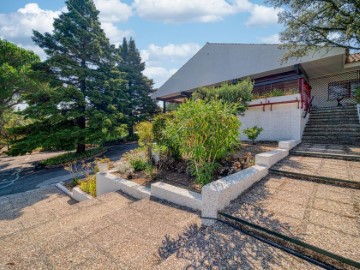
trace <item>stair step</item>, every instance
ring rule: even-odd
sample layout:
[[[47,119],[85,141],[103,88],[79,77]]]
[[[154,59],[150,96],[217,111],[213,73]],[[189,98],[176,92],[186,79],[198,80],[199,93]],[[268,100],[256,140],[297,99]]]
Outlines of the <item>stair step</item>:
[[[306,138],[307,139],[302,139],[303,144],[304,143],[321,144],[335,144],[352,145],[360,145],[360,139],[353,140],[351,139],[332,139],[314,138],[310,139]]]
[[[358,121],[359,119],[357,115],[335,115],[323,117],[324,116],[316,116],[310,115],[309,121],[316,120],[325,120],[323,121],[332,120],[340,120],[346,119]]]
[[[360,137],[358,134],[360,134],[360,133],[354,132],[346,132],[340,133],[336,131],[334,132],[324,132],[318,131],[320,132],[304,132],[303,134],[303,138],[311,137],[316,136],[329,137],[329,136],[337,138],[356,137]]]
[[[319,132],[332,132],[343,133],[347,133],[351,132],[360,133],[360,127],[348,128],[332,126],[323,126],[321,127],[317,126],[314,126],[310,127],[306,127],[304,131],[304,133]]]
[[[345,124],[343,123],[350,124],[359,124],[359,120],[357,119],[333,119],[329,120],[317,119],[311,119],[313,120],[309,120],[308,123],[309,125],[314,124],[314,125],[323,124]]]
[[[342,111],[355,110],[357,109],[356,105],[346,105],[348,106],[336,107],[330,107],[314,108],[310,111],[312,112],[325,112],[338,111]]]

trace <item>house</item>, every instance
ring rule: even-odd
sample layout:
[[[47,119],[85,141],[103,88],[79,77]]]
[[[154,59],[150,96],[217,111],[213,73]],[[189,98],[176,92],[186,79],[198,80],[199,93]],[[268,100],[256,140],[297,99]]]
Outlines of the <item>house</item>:
[[[346,49],[337,47],[329,48],[320,48],[315,52],[299,59],[293,58],[285,62],[281,62],[284,52],[277,44],[237,44],[207,43],[186,63],[154,93],[154,98],[164,102],[164,109],[166,109],[166,103],[181,103],[199,87],[206,86],[218,86],[225,82],[234,83],[245,78],[250,77],[254,82],[254,93],[262,95],[275,89],[286,90],[292,90],[295,94],[287,96],[258,99],[249,103],[249,107],[244,116],[239,116],[243,129],[254,125],[261,126],[264,130],[259,139],[264,140],[301,139],[309,117],[308,109],[311,101],[313,108],[334,107],[338,104],[337,98],[342,97],[341,104],[346,105],[355,104],[354,95],[355,88],[360,87],[360,54],[349,54]]]

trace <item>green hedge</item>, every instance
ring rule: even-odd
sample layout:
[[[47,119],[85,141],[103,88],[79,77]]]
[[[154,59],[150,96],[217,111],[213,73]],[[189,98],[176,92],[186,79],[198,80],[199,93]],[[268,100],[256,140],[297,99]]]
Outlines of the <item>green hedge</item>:
[[[93,157],[105,151],[106,151],[107,148],[103,147],[99,147],[97,148],[92,148],[85,151],[84,153],[78,154],[74,152],[67,153],[41,161],[40,164],[43,166],[48,166],[65,165],[66,163],[87,159]]]

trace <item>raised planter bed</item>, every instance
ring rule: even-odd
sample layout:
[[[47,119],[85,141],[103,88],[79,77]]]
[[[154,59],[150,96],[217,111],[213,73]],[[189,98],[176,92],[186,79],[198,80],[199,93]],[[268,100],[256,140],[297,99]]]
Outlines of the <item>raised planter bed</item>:
[[[63,182],[61,182],[56,184],[57,187],[73,199],[79,202],[87,200],[93,199],[93,197],[80,189],[80,188],[76,186],[71,190],[68,189]]]
[[[268,166],[259,165],[255,165],[212,182],[202,187],[201,193],[194,192],[190,190],[159,181],[151,184],[150,189],[132,181],[121,178],[110,172],[106,173],[97,173],[96,178],[97,194],[99,195],[115,191],[120,190],[138,199],[154,197],[197,210],[201,210],[204,225],[212,224],[217,216],[217,212],[227,206],[230,202],[268,174]],[[278,149],[271,151],[264,156],[269,159],[266,164],[268,165],[288,155],[290,149],[296,146],[298,142],[292,141],[282,141],[278,145],[286,149]]]

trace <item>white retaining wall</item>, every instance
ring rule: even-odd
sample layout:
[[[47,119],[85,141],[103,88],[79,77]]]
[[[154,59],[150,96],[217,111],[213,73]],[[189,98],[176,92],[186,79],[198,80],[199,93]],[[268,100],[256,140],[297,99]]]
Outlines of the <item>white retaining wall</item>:
[[[120,190],[128,194],[137,199],[150,198],[150,189],[143,186],[132,181],[126,180],[118,177],[110,173],[96,173],[96,188],[97,196],[111,192]]]
[[[161,182],[157,182],[151,185],[151,196],[171,202],[180,205],[188,207],[195,210],[201,210],[202,202],[202,195],[191,191],[168,184]]]
[[[273,141],[290,140],[301,140],[302,135],[306,124],[308,120],[308,115],[304,120],[303,115],[305,110],[301,108],[301,103],[300,101],[299,108],[297,103],[277,104],[272,105],[272,112],[270,109],[270,105],[265,105],[265,111],[263,111],[263,106],[249,107],[245,112],[245,116],[239,116],[239,121],[241,122],[240,133],[241,131],[240,140],[248,140],[247,136],[243,134],[243,130],[253,126],[257,126],[263,128],[262,132],[256,140],[269,140]],[[262,103],[275,102],[289,101],[298,99],[301,100],[300,94],[295,94],[286,96],[266,98],[251,101],[248,105],[253,105]]]
[[[254,184],[260,180],[268,174],[268,168],[261,166],[256,165],[251,167],[213,182],[212,182],[202,187],[202,197],[203,201],[202,208],[202,217],[213,218],[217,218],[217,212],[222,209],[230,203],[230,201],[238,197],[242,193]],[[214,223],[214,220],[203,219],[204,225],[209,225]]]

